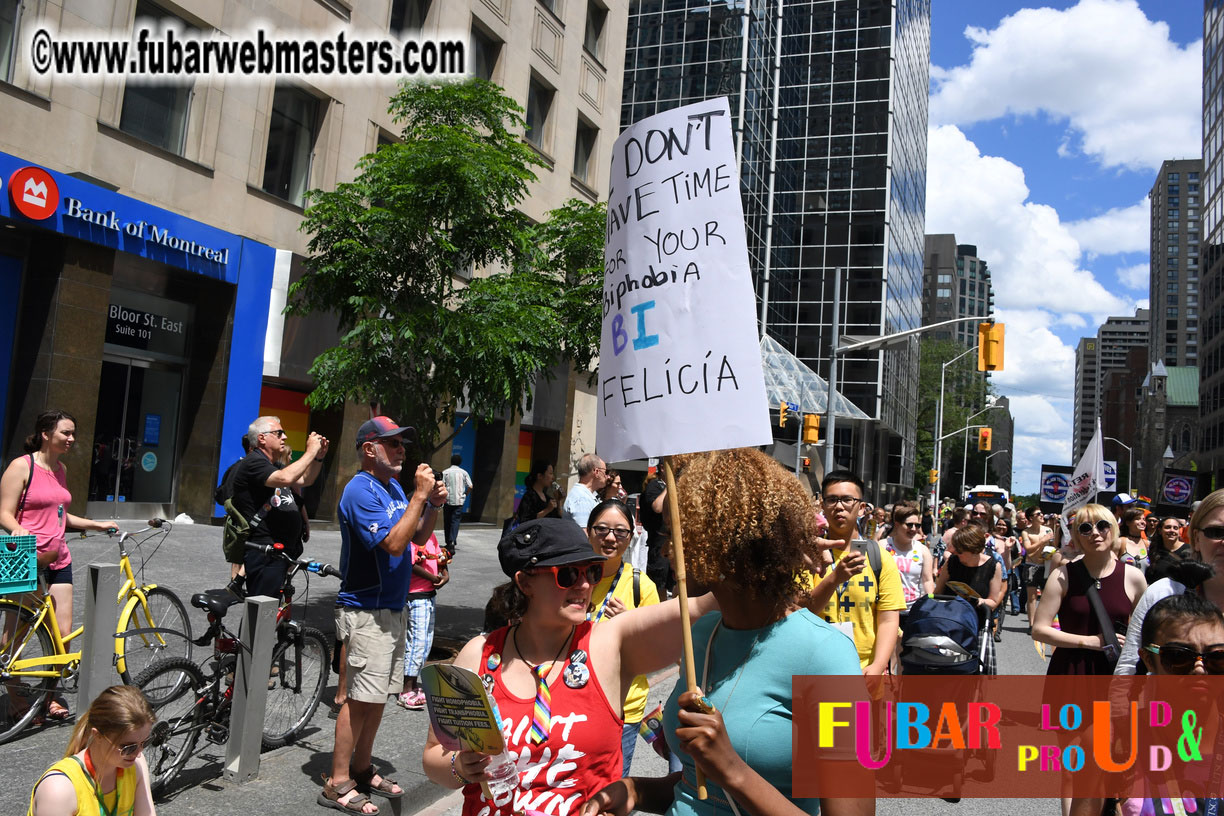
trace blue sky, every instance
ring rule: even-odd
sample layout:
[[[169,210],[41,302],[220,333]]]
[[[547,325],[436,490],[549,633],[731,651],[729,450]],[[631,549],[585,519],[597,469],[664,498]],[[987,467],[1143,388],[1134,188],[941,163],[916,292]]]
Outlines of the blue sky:
[[[1162,160],[1201,156],[1201,61],[1202,5],[1200,0],[1084,0],[1037,5],[1005,0],[932,0],[930,128],[928,146],[927,233],[955,233],[960,243],[975,244],[992,269],[999,319],[1007,324],[1006,367],[993,381],[1011,399],[1016,423],[1013,488],[1018,493],[1036,492],[1040,463],[1075,464],[1070,461],[1074,347],[1109,315],[1130,313],[1147,304],[1148,222],[1147,196]]]

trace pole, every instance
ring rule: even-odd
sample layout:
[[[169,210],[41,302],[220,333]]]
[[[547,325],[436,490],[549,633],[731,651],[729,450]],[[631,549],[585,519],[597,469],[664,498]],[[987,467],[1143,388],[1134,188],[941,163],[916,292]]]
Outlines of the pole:
[[[683,645],[683,655],[687,687],[690,692],[698,693],[694,661],[692,636],[679,508],[674,473],[670,457],[665,457],[663,463],[673,549],[673,567],[675,571],[680,608]],[[708,795],[703,774],[698,768],[696,776],[696,782],[699,800],[705,800]]]
[[[977,350],[976,343],[973,347],[957,355],[941,365],[941,375],[940,394],[936,409],[936,426],[933,461],[932,467],[936,470],[937,474],[932,490],[932,507],[938,500],[939,489],[941,478],[941,470],[942,449],[944,436],[942,430],[944,417],[943,410],[946,371],[947,367],[967,355]]]
[[[992,453],[985,457],[984,461],[983,480],[983,484],[988,483],[988,465],[989,459],[996,455],[1009,452],[1006,450],[1001,450]]]
[[[834,409],[837,385],[837,358],[839,351],[841,278],[843,269],[836,268],[833,289],[833,312],[831,324],[831,346],[826,413],[826,430],[824,471],[826,475],[836,468],[834,443],[836,415]]]
[[[1103,440],[1113,441],[1121,447],[1127,450],[1128,454],[1128,471],[1127,492],[1134,494],[1133,487],[1133,449],[1118,439],[1113,437],[1103,437]]]
[[[796,440],[795,467],[795,472],[797,476],[801,471],[801,449],[802,437],[805,423],[802,420],[802,413],[800,410],[800,421],[798,425]]]

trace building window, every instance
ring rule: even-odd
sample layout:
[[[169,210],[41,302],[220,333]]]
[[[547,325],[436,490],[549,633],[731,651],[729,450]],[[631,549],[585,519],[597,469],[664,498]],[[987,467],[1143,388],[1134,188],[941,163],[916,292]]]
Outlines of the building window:
[[[432,0],[393,0],[389,27],[389,31],[403,39],[417,37],[421,35],[432,4]]]
[[[17,42],[18,17],[21,4],[12,0],[0,3],[0,81],[11,81]]]
[[[575,149],[573,169],[573,175],[581,181],[590,184],[593,180],[592,176],[593,162],[598,131],[595,127],[589,125],[580,119],[577,124],[575,142]]]
[[[1171,172],[1167,174],[1167,182],[1173,183],[1179,181],[1179,173],[1175,172]]]
[[[939,274],[937,280],[938,283],[946,284],[950,284],[952,281],[952,276],[949,274]]]
[[[549,118],[555,92],[532,78],[529,88],[526,122],[526,138],[529,143],[542,150],[546,150],[549,139]]]
[[[474,76],[488,81],[492,81],[497,68],[502,46],[501,42],[485,34],[479,28],[472,28],[472,71]]]
[[[1179,251],[1179,246],[1175,244],[1170,244],[1167,249],[1167,255],[1172,256],[1178,255]]]
[[[1169,318],[1174,318],[1178,317],[1178,310],[1176,306],[1171,306],[1167,308],[1166,316]]]
[[[120,130],[156,146],[176,154],[183,153],[192,89],[190,85],[162,83],[148,84],[129,78],[125,87],[119,125]],[[155,27],[172,21],[186,28],[183,21],[149,2],[143,0],[137,4],[135,18],[137,25]]]
[[[277,87],[274,94],[264,172],[263,190],[298,206],[303,206],[308,187],[312,157],[319,120],[320,103],[317,98],[299,89],[288,87]]]
[[[603,57],[603,44],[604,32],[607,15],[607,10],[598,5],[592,0],[588,0],[584,41],[584,48],[592,55],[601,61]]]
[[[562,0],[539,0],[540,4],[548,9],[559,18],[562,16],[561,11],[561,6]]]
[[[1195,182],[1199,180],[1199,172],[1188,172],[1188,181]]]
[[[937,298],[950,298],[952,295],[952,290],[949,288],[937,288]]]

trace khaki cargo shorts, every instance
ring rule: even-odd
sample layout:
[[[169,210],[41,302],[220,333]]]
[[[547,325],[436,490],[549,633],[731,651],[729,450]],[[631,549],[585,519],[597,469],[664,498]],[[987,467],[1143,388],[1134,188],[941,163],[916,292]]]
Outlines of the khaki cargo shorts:
[[[397,694],[403,689],[403,661],[406,642],[406,610],[372,610],[344,607],[335,607],[335,625],[337,638],[347,646],[346,667],[346,689],[348,698],[365,703],[386,704],[388,695]]]

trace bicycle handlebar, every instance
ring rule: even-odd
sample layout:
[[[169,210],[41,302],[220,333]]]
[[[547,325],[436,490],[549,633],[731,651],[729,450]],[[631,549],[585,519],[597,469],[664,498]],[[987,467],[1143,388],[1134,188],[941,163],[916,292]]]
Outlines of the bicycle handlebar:
[[[335,578],[342,578],[342,574],[334,566],[305,558],[293,559],[284,552],[282,544],[277,543],[268,545],[246,542],[245,547],[267,555],[277,555],[291,564],[297,565],[309,572]]]

